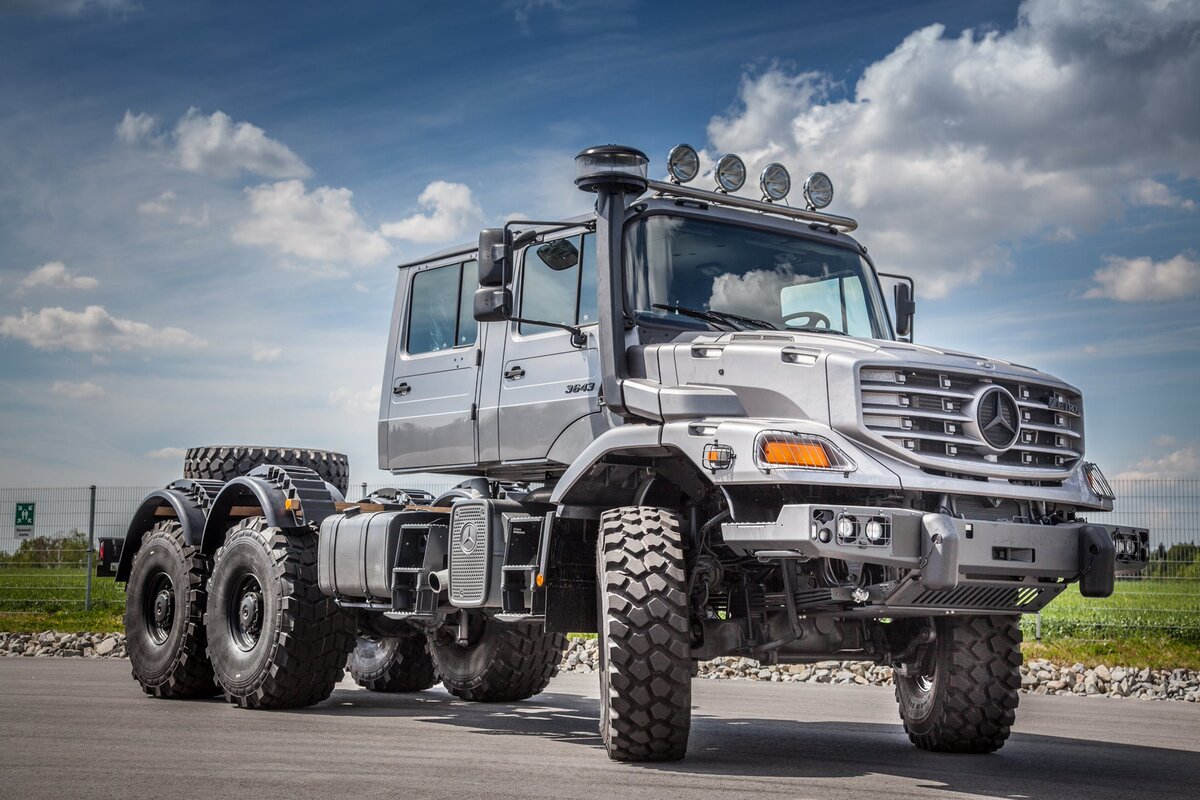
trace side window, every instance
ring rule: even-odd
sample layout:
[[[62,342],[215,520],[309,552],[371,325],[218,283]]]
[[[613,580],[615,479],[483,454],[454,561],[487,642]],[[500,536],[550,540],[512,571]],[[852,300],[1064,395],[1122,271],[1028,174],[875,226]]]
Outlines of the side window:
[[[474,292],[477,287],[477,279],[478,273],[477,262],[473,260],[463,263],[460,283],[457,328],[456,346],[472,345],[476,342],[478,330],[478,322],[474,319],[473,300]]]
[[[413,279],[410,300],[406,350],[410,355],[429,353],[475,343],[478,325],[473,318],[471,303],[472,284],[468,286],[468,275],[473,275],[473,261],[466,264],[456,264],[418,272]]]
[[[572,325],[585,325],[597,322],[596,305],[596,263],[593,249],[594,235],[574,236],[530,246],[525,250],[521,294],[520,317]],[[550,330],[546,327],[521,323],[521,333],[541,333]]]
[[[597,307],[597,265],[596,261],[595,234],[588,233],[582,236],[582,270],[581,274],[578,306],[577,325],[583,326],[599,322]]]

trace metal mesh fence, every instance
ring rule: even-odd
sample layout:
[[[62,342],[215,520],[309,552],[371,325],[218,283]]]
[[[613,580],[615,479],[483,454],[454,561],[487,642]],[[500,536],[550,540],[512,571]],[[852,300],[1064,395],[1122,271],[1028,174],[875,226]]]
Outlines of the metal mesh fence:
[[[1148,527],[1151,532],[1152,564],[1140,575],[1118,577],[1116,593],[1108,599],[1082,598],[1073,586],[1044,611],[1039,620],[1025,619],[1027,639],[1040,633],[1042,640],[1065,636],[1104,639],[1140,630],[1200,640],[1200,480],[1114,481],[1118,499],[1112,514],[1089,514],[1089,520],[1110,524]],[[89,525],[93,546],[102,537],[123,537],[137,505],[154,487],[96,487],[94,524],[91,515],[91,487],[0,489],[0,613],[83,608],[89,602]],[[437,495],[451,487],[455,480],[399,481],[392,484],[353,484],[348,499],[356,501],[387,485],[418,489]],[[91,580],[90,604],[94,607],[118,609],[123,603],[123,590],[109,578]],[[17,526],[18,505],[34,504],[32,524]]]

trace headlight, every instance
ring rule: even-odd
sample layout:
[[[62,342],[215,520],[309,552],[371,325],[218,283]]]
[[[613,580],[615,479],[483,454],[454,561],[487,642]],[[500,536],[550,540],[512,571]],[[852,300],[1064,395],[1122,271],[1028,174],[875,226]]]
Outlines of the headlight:
[[[775,202],[784,199],[791,189],[790,176],[786,168],[777,162],[766,165],[760,176],[759,185],[765,199]]]
[[[822,209],[830,204],[834,194],[832,183],[828,176],[822,172],[814,172],[808,176],[803,187],[803,193],[807,203],[811,209]]]
[[[1108,482],[1097,464],[1090,462],[1085,462],[1084,467],[1084,475],[1093,494],[1104,499],[1115,500],[1115,493]]]
[[[667,162],[667,169],[673,181],[680,184],[689,182],[697,176],[700,164],[699,157],[695,149],[686,144],[680,144],[672,148],[668,155]]]
[[[853,461],[830,441],[819,436],[781,431],[763,431],[755,439],[755,462],[760,469],[793,468],[847,472],[855,471],[856,467]]]
[[[746,174],[746,169],[743,161],[736,154],[726,154],[718,161],[716,169],[716,178],[719,188],[728,193],[736,192],[744,185]]]

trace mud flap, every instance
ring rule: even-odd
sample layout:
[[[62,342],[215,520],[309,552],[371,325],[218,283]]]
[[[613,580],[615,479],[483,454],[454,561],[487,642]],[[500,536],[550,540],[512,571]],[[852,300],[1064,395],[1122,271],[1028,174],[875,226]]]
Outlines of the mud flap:
[[[1081,595],[1087,597],[1110,597],[1114,591],[1115,577],[1115,548],[1112,537],[1106,528],[1096,525],[1084,525],[1078,531],[1079,587]]]

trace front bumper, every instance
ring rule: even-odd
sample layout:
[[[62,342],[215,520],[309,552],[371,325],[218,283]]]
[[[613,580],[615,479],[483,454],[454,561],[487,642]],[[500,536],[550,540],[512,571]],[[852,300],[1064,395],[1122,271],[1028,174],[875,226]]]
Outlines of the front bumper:
[[[905,509],[798,504],[784,506],[775,522],[723,524],[723,541],[737,553],[764,559],[794,558],[807,559],[826,558],[907,569],[898,580],[831,591],[830,602],[849,602],[855,611],[881,616],[895,612],[929,613],[971,610],[1027,614],[1041,609],[1070,583],[1078,580],[1082,595],[1102,598],[1112,594],[1116,570],[1137,571],[1144,567],[1150,554],[1146,529],[1098,525],[1085,522],[1051,525],[971,520]]]

